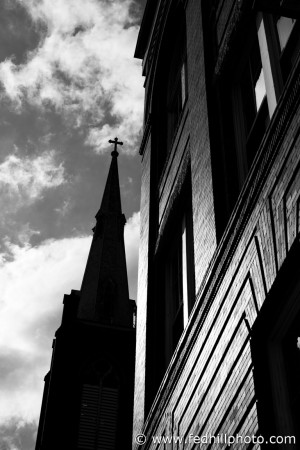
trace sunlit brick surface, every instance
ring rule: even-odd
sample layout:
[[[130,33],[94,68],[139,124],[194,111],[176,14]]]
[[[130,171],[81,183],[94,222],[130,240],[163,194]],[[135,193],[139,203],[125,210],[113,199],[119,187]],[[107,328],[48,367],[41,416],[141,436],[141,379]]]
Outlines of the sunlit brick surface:
[[[299,233],[300,173],[300,110],[299,106],[300,90],[299,67],[295,69],[292,80],[282,95],[266,135],[255,166],[248,176],[232,216],[229,226],[218,247],[216,240],[210,137],[209,133],[203,43],[201,1],[191,0],[186,2],[187,44],[187,57],[189,96],[180,126],[159,189],[157,226],[162,234],[172,205],[172,201],[185,170],[186,160],[190,158],[192,181],[196,304],[148,416],[143,418],[144,373],[147,368],[145,356],[147,317],[147,303],[155,300],[147,296],[148,244],[149,229],[147,228],[150,178],[150,143],[145,147],[143,159],[142,216],[142,240],[138,306],[139,312],[136,386],[135,435],[141,428],[148,439],[143,448],[166,448],[153,443],[150,437],[165,435],[186,438],[190,435],[231,434],[253,435],[259,431],[251,349],[251,330],[270,291]],[[219,49],[215,72],[219,72],[222,68],[236,25],[249,6],[249,2],[225,0],[217,3],[215,27]],[[167,448],[197,449],[192,442]],[[200,448],[217,448],[212,443]],[[241,448],[237,444],[231,448]]]

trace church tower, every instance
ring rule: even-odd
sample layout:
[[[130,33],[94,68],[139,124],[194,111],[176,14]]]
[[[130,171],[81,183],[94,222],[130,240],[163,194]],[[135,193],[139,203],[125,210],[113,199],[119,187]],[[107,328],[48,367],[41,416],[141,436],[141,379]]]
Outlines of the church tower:
[[[101,205],[96,217],[96,225],[80,292],[72,290],[70,295],[64,295],[64,307],[61,325],[56,332],[53,347],[51,367],[45,378],[45,384],[39,425],[36,446],[36,450],[71,449],[94,450],[131,449],[132,427],[135,345],[135,302],[129,299],[128,284],[123,231],[126,220],[122,213],[117,158],[117,145],[122,143],[116,138],[109,142],[114,144],[111,163]]]

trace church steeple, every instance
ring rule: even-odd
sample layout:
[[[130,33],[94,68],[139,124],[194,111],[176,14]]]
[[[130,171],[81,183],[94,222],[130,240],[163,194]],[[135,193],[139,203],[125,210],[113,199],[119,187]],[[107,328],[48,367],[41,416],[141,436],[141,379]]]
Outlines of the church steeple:
[[[121,207],[121,202],[119,180],[117,159],[119,155],[117,149],[117,145],[123,145],[123,142],[118,141],[118,137],[113,140],[109,140],[109,143],[114,143],[114,149],[111,153],[112,159],[104,192],[99,212],[97,213],[96,218],[100,214],[104,214],[109,212],[120,213],[122,214]]]
[[[114,149],[111,154],[112,158],[100,208],[96,215],[96,224],[82,285],[78,311],[78,318],[110,325],[132,327],[132,310],[130,305],[124,242],[124,227],[126,220],[121,208],[121,201],[118,168],[118,159],[117,145],[124,145],[116,138],[109,142],[114,144]]]
[[[96,216],[96,225],[80,292],[72,290],[70,295],[65,295],[62,322],[55,334],[50,372],[45,376],[45,384],[36,446],[36,450],[71,449],[107,449],[120,450],[131,448],[133,411],[135,352],[135,330],[133,317],[135,312],[135,302],[129,298],[124,239],[124,230],[125,218],[122,213],[118,169],[118,156],[117,147],[120,143],[117,138],[112,141],[114,148],[108,175],[100,208]]]

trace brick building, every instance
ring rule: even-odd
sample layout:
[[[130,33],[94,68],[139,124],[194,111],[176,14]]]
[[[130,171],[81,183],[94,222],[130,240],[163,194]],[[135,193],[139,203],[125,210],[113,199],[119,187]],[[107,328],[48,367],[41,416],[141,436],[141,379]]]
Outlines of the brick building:
[[[112,160],[100,208],[96,216],[96,225],[84,275],[81,290],[72,292],[64,297],[64,307],[61,326],[56,330],[50,371],[45,378],[45,385],[36,444],[36,450],[97,450],[122,450],[131,448],[133,409],[135,342],[135,302],[129,298],[123,231],[126,220],[122,214],[116,150],[117,143],[115,138],[115,149],[112,153]]]
[[[146,437],[145,449],[182,448],[186,449],[199,448],[190,436],[253,435],[280,436],[278,448],[300,448],[299,424],[300,414],[300,279],[299,207],[300,203],[300,77],[299,51],[300,45],[300,1],[294,0],[148,0],[134,56],[143,60],[145,91],[144,134],[140,150],[142,157],[141,240],[139,267],[135,399],[133,437],[142,432]],[[154,444],[152,436],[177,436],[186,440],[185,444]],[[235,448],[264,448],[246,438],[246,442],[237,444]],[[202,448],[227,448],[228,443],[218,444],[211,439]],[[297,437],[297,445],[282,442],[288,435]]]

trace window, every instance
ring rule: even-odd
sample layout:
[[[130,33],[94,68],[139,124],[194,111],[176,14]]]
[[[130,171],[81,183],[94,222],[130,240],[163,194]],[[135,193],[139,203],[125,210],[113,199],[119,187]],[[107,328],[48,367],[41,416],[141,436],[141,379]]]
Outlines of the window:
[[[257,13],[256,27],[250,27],[249,40],[243,53],[247,57],[242,57],[233,88],[233,112],[238,170],[240,187],[242,186],[253,162],[270,120],[276,108],[279,98],[300,51],[300,24],[296,17],[281,15],[278,8],[276,14]]]
[[[166,282],[165,285],[165,289],[167,316],[169,317],[171,330],[170,337],[170,348],[173,353],[183,331],[184,326],[187,322],[188,310],[187,281],[187,257],[186,234],[185,217],[182,218],[181,226],[175,236],[174,243],[171,247],[170,254],[166,260],[165,275]]]
[[[255,152],[254,146],[261,138],[265,130],[268,119],[268,113],[266,101],[266,88],[259,49],[258,40],[255,38],[245,67],[242,73],[239,86],[241,95],[244,120],[246,142],[247,158],[248,165],[251,166]]]
[[[299,447],[300,437],[299,427],[300,413],[300,385],[299,381],[300,373],[300,293],[299,270],[295,263],[299,257],[299,248],[294,248],[289,260],[282,270],[263,305],[258,317],[254,324],[251,342],[254,370],[255,391],[257,396],[259,431],[268,442],[270,436],[295,436],[297,445],[287,444],[278,447],[286,449]]]
[[[283,83],[286,81],[299,53],[300,47],[300,30],[299,21],[292,17],[279,16],[275,16],[274,20],[276,27],[278,41],[279,53],[280,53],[279,62],[282,75]]]
[[[266,93],[266,86],[259,46],[258,39],[254,29],[252,29],[252,37],[251,41],[248,45],[247,57],[242,62],[233,90],[234,127],[235,125],[236,146],[240,185],[242,185],[250,168],[269,121],[269,114]]]
[[[296,22],[296,19],[287,17],[279,16],[276,20],[276,24],[279,42],[281,51],[283,51],[285,48],[288,41],[293,28]]]
[[[152,116],[155,123],[155,137],[157,141],[157,163],[158,179],[160,176],[167,158],[170,152],[179,126],[182,114],[188,95],[187,73],[186,40],[185,13],[182,5],[179,5],[175,11],[170,16],[169,23],[167,24],[158,63],[158,71],[156,77],[156,85],[154,88],[153,112]]]
[[[299,346],[300,330],[300,313],[298,313],[292,321],[283,314],[278,319],[266,336],[257,339],[255,352],[260,352],[259,359],[257,355],[254,355],[256,383],[257,387],[258,405],[258,412],[260,431],[267,441],[270,435],[289,436],[295,436],[298,443],[300,439],[299,429],[300,411],[300,387],[299,383],[300,369],[300,350]],[[284,448],[295,448],[288,445]],[[269,325],[264,324],[265,329],[269,327]]]
[[[185,42],[183,33],[180,33],[175,44],[172,58],[169,70],[169,77],[167,85],[167,98],[166,102],[167,118],[167,148],[170,149],[179,121],[187,96],[186,58],[185,49]]]
[[[259,13],[257,19],[257,30],[259,41],[260,52],[262,57],[264,74],[266,81],[266,87],[270,117],[273,114],[285,84],[299,54],[300,46],[300,27],[299,21],[294,17],[278,13],[274,14]]]
[[[194,265],[193,242],[192,219],[191,192],[187,185],[189,180],[186,180],[185,185],[176,206],[176,210],[169,219],[172,225],[167,232],[168,238],[164,252],[164,257],[162,270],[163,272],[164,294],[165,311],[166,343],[165,347],[166,361],[168,363],[177,345],[186,324],[194,302],[195,291],[194,282]]]
[[[299,427],[300,420],[300,365],[300,313],[292,323],[289,328],[282,341],[282,351],[285,369],[286,379],[288,390],[288,399],[293,427],[297,435],[297,441],[300,442],[300,435],[298,425]]]

